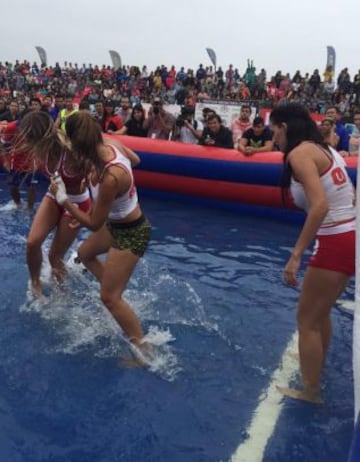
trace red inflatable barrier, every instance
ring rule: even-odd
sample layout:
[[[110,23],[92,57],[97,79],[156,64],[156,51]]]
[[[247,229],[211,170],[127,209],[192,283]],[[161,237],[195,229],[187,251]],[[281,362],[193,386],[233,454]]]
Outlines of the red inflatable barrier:
[[[246,156],[234,149],[225,149],[193,145],[176,142],[143,138],[122,136],[118,138],[126,145],[138,153],[141,159],[141,163],[135,170],[135,176],[138,187],[157,192],[164,196],[171,194],[212,201],[225,205],[237,206],[242,205],[272,208],[284,209],[281,193],[280,182],[283,166],[283,154],[279,152],[262,153]],[[356,157],[344,158],[350,175],[355,185],[357,161]],[[287,208],[293,208],[291,204],[287,204]]]

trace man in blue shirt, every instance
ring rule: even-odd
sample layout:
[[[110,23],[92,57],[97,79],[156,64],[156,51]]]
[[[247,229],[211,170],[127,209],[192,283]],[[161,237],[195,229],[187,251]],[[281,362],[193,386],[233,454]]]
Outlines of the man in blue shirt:
[[[326,111],[325,116],[335,121],[336,126],[335,131],[339,138],[339,141],[336,147],[337,151],[341,152],[342,151],[349,152],[349,140],[350,136],[344,125],[341,123],[340,116],[340,112],[337,107],[333,106],[329,106]]]

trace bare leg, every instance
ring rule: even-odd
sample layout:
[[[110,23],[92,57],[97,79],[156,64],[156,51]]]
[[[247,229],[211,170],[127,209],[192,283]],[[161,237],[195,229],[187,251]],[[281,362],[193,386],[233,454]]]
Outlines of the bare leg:
[[[298,309],[299,351],[301,372],[303,384],[303,388],[299,390],[278,387],[280,392],[287,396],[312,402],[322,402],[320,394],[320,381],[322,368],[324,363],[331,335],[331,329],[330,312],[331,308],[346,285],[349,277],[345,274],[313,267],[308,267],[305,273]]]
[[[10,191],[11,197],[14,202],[16,205],[20,205],[21,201],[20,191],[19,191],[18,187],[13,185],[13,186],[10,187]]]
[[[27,261],[32,287],[35,295],[39,296],[41,293],[41,287],[40,276],[42,261],[42,251],[41,247],[44,241],[50,232],[56,225],[59,218],[59,209],[55,202],[48,198],[44,197],[36,213],[27,240]]]
[[[66,253],[78,235],[79,229],[70,228],[71,217],[66,216],[62,216],[59,223],[57,227],[56,233],[52,242],[49,252],[49,261],[51,265],[53,274],[53,275],[59,283],[63,280],[66,275],[66,269],[64,264],[63,259]]]
[[[78,255],[80,260],[89,271],[96,277],[99,282],[101,282],[103,274],[103,263],[96,257],[101,254],[105,254],[109,249],[112,242],[112,238],[105,225],[99,230],[91,234],[81,245],[78,250]]]
[[[139,258],[130,251],[121,251],[110,247],[113,241],[112,237],[105,226],[98,231],[90,235],[88,239],[79,247],[78,256],[87,269],[95,275],[101,285],[101,299],[113,316],[115,320],[127,336],[130,342],[142,351],[148,353],[148,345],[142,342],[143,332],[138,319],[128,303],[122,298],[122,294],[137,262]],[[145,363],[137,357],[135,358],[122,358],[121,363],[122,367],[144,367]],[[109,252],[103,264],[96,256]]]
[[[323,358],[323,364],[325,361],[326,357],[329,346],[331,340],[332,332],[332,326],[331,317],[330,315],[326,317],[325,316],[324,320],[321,325],[320,330],[321,340],[322,344]]]
[[[35,201],[36,195],[36,188],[32,185],[28,187],[27,196],[28,209],[31,210],[33,209]]]
[[[141,346],[141,341],[143,337],[143,332],[139,321],[136,315],[133,311],[130,306],[122,297],[124,291],[131,275],[139,259],[139,258],[129,250],[120,250],[111,248],[108,253],[104,266],[103,275],[101,282],[101,298],[103,302],[127,336],[136,346]]]

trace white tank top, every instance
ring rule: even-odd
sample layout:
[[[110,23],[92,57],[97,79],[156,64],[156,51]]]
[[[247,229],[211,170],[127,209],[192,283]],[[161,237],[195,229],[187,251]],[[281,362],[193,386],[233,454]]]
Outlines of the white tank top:
[[[329,210],[319,229],[318,234],[335,234],[355,229],[355,191],[353,185],[345,167],[346,167],[344,160],[339,153],[330,147],[331,154],[328,155],[331,161],[331,165],[320,177],[329,205]],[[302,184],[292,178],[290,188],[294,203],[300,208],[308,212],[309,204],[304,191]]]
[[[93,201],[97,200],[99,188],[99,183],[93,184],[90,178],[88,186],[89,188],[92,200]]]
[[[112,145],[107,145],[113,150],[114,154],[114,158],[106,163],[103,173],[111,166],[116,165],[123,169],[129,174],[131,179],[131,183],[129,189],[125,193],[118,197],[114,200],[109,213],[108,217],[110,221],[115,221],[123,219],[129,215],[136,207],[138,203],[138,198],[131,166],[130,160],[122,154],[118,148]],[[97,195],[97,190],[93,192]]]

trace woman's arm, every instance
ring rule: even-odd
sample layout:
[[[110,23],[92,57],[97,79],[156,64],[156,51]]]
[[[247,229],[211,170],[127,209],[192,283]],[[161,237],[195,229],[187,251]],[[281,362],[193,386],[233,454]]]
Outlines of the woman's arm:
[[[127,191],[131,183],[130,175],[124,170],[115,166],[109,168],[100,184],[98,196],[93,205],[90,213],[81,211],[78,207],[69,200],[66,194],[65,186],[63,182],[57,182],[60,180],[51,181],[50,191],[56,195],[57,202],[65,208],[82,225],[93,231],[100,229],[106,221],[110,211],[113,202],[117,196]]]
[[[302,256],[304,252],[309,246],[314,238],[328,211],[328,201],[325,192],[321,183],[318,167],[311,152],[308,152],[315,148],[311,146],[302,146],[295,149],[289,156],[288,160],[290,163],[295,177],[303,186],[309,205],[306,219],[301,231],[295,244],[290,258],[285,267],[285,276],[286,282],[294,286],[297,286],[297,272],[300,266]]]
[[[315,161],[309,150],[314,149],[311,145],[298,148],[288,157],[295,177],[303,186],[309,205],[307,216],[304,224],[293,250],[293,255],[300,257],[309,246],[314,238],[328,211],[328,201],[320,179],[319,171]]]
[[[132,150],[124,145],[120,140],[116,139],[112,139],[111,142],[113,144],[130,160],[131,164],[132,168],[133,167],[137,166],[140,162],[140,157]]]

